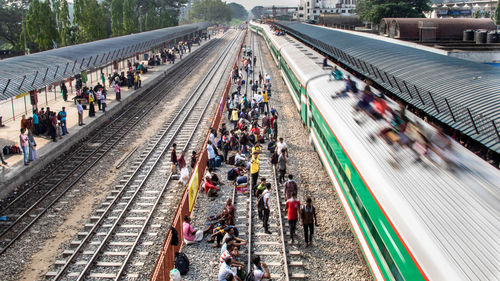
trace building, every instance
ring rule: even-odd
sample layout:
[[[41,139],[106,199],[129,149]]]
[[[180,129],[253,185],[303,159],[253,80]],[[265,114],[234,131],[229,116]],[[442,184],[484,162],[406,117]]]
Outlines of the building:
[[[426,16],[432,18],[459,18],[482,17],[486,18],[495,13],[495,9],[498,4],[498,0],[475,0],[469,1],[465,0],[432,0],[432,11]]]
[[[277,6],[270,6],[266,7],[261,7],[257,8],[255,17],[261,19],[270,18],[268,19],[286,20],[290,20],[295,17],[294,16],[297,10],[297,7]]]
[[[356,0],[301,0],[296,15],[295,13],[294,18],[300,21],[313,20],[318,21],[321,13],[329,13],[345,15],[353,15],[355,12],[356,4]]]

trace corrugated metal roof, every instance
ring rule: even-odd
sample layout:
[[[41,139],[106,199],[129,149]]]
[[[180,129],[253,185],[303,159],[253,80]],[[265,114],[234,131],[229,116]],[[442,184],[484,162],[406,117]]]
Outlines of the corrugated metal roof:
[[[293,35],[309,43],[381,85],[407,102],[439,120],[460,131],[500,154],[500,69],[490,65],[472,62],[418,49],[384,40],[358,35],[353,32],[330,29],[294,22],[278,22],[281,26]]]
[[[0,61],[0,101],[19,94],[42,88],[52,83],[57,82],[85,70],[105,65],[115,60],[126,58],[138,52],[144,51],[179,37],[207,28],[210,23],[198,23],[166,28],[145,32],[95,41],[61,48],[54,49],[25,56],[14,57]]]

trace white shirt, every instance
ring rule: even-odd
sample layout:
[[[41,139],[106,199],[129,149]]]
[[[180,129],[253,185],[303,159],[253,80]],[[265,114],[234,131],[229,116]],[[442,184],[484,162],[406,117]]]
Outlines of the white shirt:
[[[79,114],[83,113],[83,108],[81,104],[77,104],[77,109]]]
[[[268,203],[270,206],[270,192],[266,189],[263,194],[264,206],[265,209],[269,209],[268,207]],[[266,203],[267,201],[267,205]]]
[[[212,133],[210,133],[209,140],[213,143],[211,144],[215,144],[215,135]]]
[[[257,103],[259,103],[259,104],[263,102],[263,96],[261,94],[257,94],[255,97]]]
[[[208,146],[207,144],[207,148],[208,158],[211,159],[215,158],[215,152],[212,145],[209,144]]]
[[[253,265],[254,281],[261,281],[263,277],[265,274],[265,272],[264,271],[257,268],[257,266]]]
[[[285,142],[278,142],[277,145],[277,151],[280,156],[282,151],[283,148],[287,148],[287,146]]]
[[[224,262],[220,267],[218,276],[218,280],[220,281],[224,281],[226,280],[225,278],[228,273],[231,273],[234,277],[236,274],[231,268],[231,267]]]

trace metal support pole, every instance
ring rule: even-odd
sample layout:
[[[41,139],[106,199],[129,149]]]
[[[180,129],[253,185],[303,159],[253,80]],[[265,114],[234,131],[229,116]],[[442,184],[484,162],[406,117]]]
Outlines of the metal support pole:
[[[23,99],[24,99],[25,113],[27,116],[27,107],[26,96],[24,96]]]
[[[451,115],[454,122],[456,122],[455,116],[454,115],[448,102],[447,98],[444,98],[445,102],[446,103]]]
[[[48,103],[47,93],[45,90],[45,95],[46,105],[47,107]]]
[[[387,80],[389,83],[392,88],[393,86],[393,85],[390,79],[387,74],[388,73],[384,71],[385,77],[386,75]]]
[[[56,77],[59,67],[59,65],[58,65],[54,74],[54,79]]]
[[[436,104],[430,91],[428,91],[428,94],[431,99],[432,103],[433,103],[435,108],[438,114],[439,112],[440,114],[439,108],[437,106],[437,104]]]
[[[413,84],[415,91],[416,91],[418,96],[419,96],[419,98],[423,105],[425,105],[425,103],[420,94],[416,86],[414,85]]]
[[[22,89],[21,88],[26,78],[26,75],[24,75],[23,79],[20,85],[19,85],[18,89]]]
[[[15,112],[14,108],[13,97],[11,97],[11,103],[12,109],[13,119],[15,122]]]
[[[2,94],[4,94],[6,91],[10,83],[11,79],[8,79],[7,83],[6,84],[4,89],[3,90]]]
[[[402,81],[405,87],[411,98],[412,100],[413,98],[413,97],[411,93],[411,92],[407,86],[406,82],[403,80]]]
[[[474,120],[472,115],[469,109],[467,108],[466,108],[470,118],[472,122],[474,128],[477,134],[479,134],[479,132]]]
[[[43,79],[42,81],[45,81],[48,73],[49,68],[47,68]]]
[[[496,133],[499,140],[500,140],[500,134],[496,125],[493,119],[492,121],[491,121]]]
[[[34,85],[34,81],[35,82],[39,72],[37,71],[33,80],[31,84],[32,87]]]

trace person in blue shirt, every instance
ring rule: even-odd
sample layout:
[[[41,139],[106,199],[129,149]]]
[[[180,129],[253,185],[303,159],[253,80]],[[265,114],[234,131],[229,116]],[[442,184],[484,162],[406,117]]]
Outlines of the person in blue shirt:
[[[34,134],[38,136],[39,132],[40,132],[39,125],[39,118],[37,110],[36,109],[33,113],[33,120]]]
[[[66,123],[67,112],[65,111],[65,107],[62,107],[62,109],[58,114],[58,118],[60,122],[62,131],[62,135],[64,135],[68,134]]]

